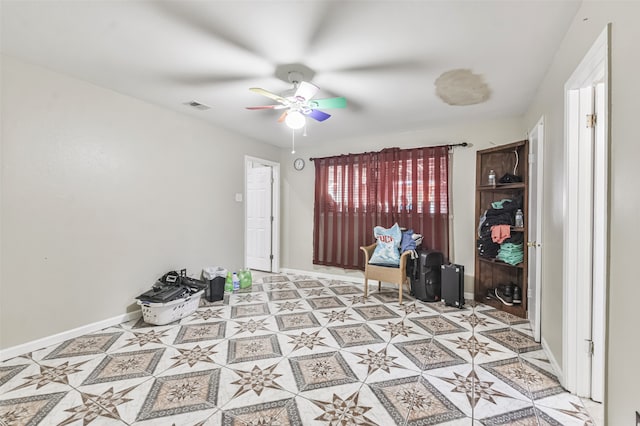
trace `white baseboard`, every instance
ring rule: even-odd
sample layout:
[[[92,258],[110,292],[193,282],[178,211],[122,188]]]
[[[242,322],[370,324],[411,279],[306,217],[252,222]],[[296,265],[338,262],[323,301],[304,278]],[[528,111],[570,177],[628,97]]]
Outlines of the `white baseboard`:
[[[464,292],[464,298],[467,300],[474,300],[474,293],[470,292]]]
[[[70,330],[15,346],[0,350],[0,361],[2,361],[30,352],[63,342],[67,340],[104,329],[111,326],[116,325],[139,318],[143,315],[139,309],[132,312],[89,324]]]
[[[541,338],[541,344],[544,351],[549,361],[555,372],[559,382],[563,387],[565,386],[562,369],[550,350],[549,347],[544,338]]]

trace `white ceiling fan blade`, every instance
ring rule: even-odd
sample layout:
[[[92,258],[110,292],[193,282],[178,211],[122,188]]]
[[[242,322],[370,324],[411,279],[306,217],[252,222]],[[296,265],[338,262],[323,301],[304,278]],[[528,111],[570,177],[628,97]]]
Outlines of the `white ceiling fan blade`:
[[[310,100],[319,91],[318,87],[310,83],[302,81],[299,85],[295,94],[295,98],[301,98],[305,100]]]
[[[255,93],[261,94],[262,95],[279,102],[285,105],[286,105],[290,104],[288,100],[278,95],[261,88],[250,88],[249,90]]]
[[[283,109],[287,107],[288,106],[282,105],[268,105],[264,106],[259,106],[245,107],[246,109],[251,110],[273,109]]]

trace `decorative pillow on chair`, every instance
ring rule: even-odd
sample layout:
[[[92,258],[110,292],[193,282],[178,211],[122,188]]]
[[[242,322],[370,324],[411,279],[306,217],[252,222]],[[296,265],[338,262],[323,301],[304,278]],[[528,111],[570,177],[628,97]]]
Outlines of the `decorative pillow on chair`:
[[[376,238],[377,244],[369,263],[372,264],[388,266],[399,266],[400,257],[399,248],[402,235],[399,225],[396,223],[391,228],[387,229],[381,226],[376,226],[374,229],[374,237]]]

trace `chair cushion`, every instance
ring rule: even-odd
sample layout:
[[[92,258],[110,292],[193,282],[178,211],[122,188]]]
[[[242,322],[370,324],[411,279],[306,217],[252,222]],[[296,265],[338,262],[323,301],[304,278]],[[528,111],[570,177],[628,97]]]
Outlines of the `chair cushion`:
[[[391,228],[387,229],[381,226],[376,226],[374,229],[374,237],[376,238],[377,244],[369,262],[371,264],[387,266],[399,266],[400,258],[399,246],[401,241],[402,235],[399,225],[396,223]]]

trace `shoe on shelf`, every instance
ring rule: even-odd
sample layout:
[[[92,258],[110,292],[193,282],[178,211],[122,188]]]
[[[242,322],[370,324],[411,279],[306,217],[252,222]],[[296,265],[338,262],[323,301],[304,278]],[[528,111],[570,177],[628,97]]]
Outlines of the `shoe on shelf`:
[[[513,285],[513,293],[512,302],[515,304],[520,304],[522,303],[521,296],[521,291],[520,287],[512,283]]]
[[[490,288],[489,290],[488,288],[487,295],[484,297],[488,300],[495,300],[499,301],[495,294],[495,290],[494,288]]]
[[[513,306],[513,289],[507,286],[500,286],[494,290],[496,298],[501,301],[504,305],[509,306]]]

